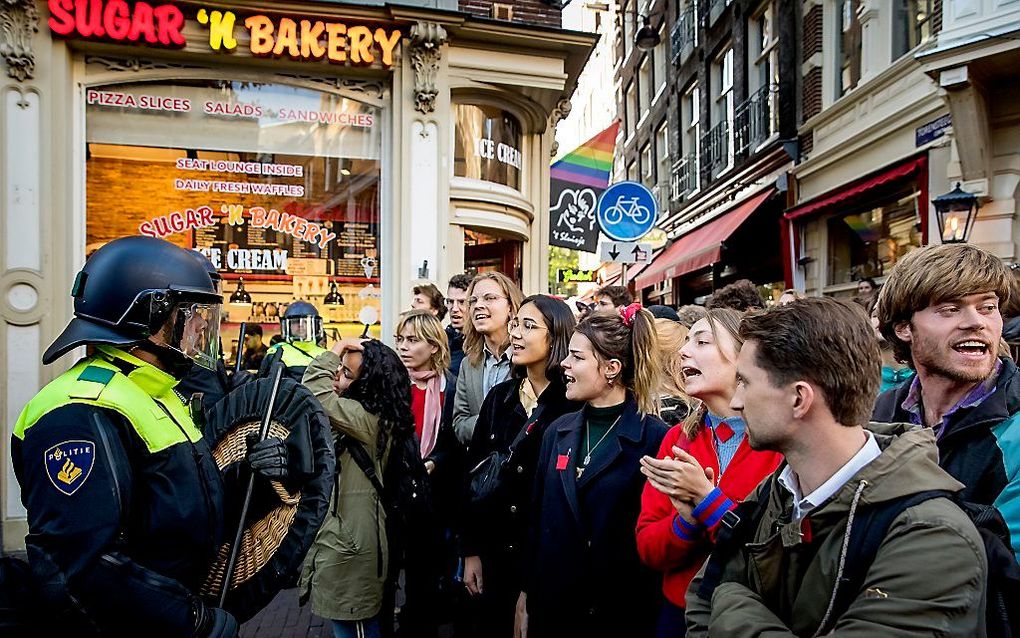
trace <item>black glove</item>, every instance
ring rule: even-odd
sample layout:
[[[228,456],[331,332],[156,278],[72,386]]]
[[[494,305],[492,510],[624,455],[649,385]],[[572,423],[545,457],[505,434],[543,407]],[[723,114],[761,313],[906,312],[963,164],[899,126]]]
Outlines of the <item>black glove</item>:
[[[229,613],[221,609],[207,606],[195,597],[192,604],[192,609],[195,631],[193,635],[197,638],[237,638],[239,631],[239,626],[235,618]]]
[[[270,437],[262,441],[258,441],[258,434],[253,432],[246,437],[248,449],[247,462],[252,471],[270,480],[284,482],[288,477],[288,454],[287,447],[280,438]]]

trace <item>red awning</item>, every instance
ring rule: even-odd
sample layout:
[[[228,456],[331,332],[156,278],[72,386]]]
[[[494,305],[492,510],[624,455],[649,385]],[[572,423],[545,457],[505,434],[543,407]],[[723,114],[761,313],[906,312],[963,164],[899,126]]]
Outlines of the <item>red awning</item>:
[[[775,189],[768,189],[742,203],[733,210],[679,238],[642,271],[636,280],[635,289],[640,290],[652,286],[664,280],[683,275],[718,262],[721,257],[721,246],[743,222],[771,196],[775,193]]]
[[[846,186],[789,209],[784,216],[789,221],[847,201],[879,186],[903,179],[922,171],[926,171],[926,156],[921,156],[886,170],[861,179]]]

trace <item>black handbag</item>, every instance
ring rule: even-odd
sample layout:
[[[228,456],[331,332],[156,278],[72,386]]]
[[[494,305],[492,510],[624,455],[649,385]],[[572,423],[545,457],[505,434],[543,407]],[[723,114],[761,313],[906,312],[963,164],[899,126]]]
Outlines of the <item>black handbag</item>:
[[[492,498],[499,488],[502,473],[511,460],[517,448],[528,436],[536,420],[534,418],[525,423],[507,451],[495,450],[491,452],[469,471],[468,488],[468,494],[469,502],[473,505],[482,505]]]

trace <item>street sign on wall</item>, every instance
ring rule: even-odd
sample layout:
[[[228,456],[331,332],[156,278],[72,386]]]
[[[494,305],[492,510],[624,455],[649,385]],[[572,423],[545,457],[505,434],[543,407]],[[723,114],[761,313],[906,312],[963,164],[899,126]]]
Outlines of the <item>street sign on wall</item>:
[[[602,262],[610,262],[627,264],[634,263],[646,263],[651,260],[652,248],[651,244],[647,243],[623,242],[604,242],[600,244],[599,257]]]
[[[600,197],[597,210],[597,221],[604,234],[615,241],[628,242],[638,240],[653,228],[656,219],[658,205],[656,199],[648,188],[637,182],[626,181],[611,185]]]

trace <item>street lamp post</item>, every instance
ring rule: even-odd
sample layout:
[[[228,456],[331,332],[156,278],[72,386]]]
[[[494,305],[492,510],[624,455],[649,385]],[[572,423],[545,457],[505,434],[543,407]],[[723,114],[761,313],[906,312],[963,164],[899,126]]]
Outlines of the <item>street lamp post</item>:
[[[937,197],[932,200],[936,213],[942,243],[967,243],[978,211],[978,197],[963,190],[958,182],[953,190]]]

